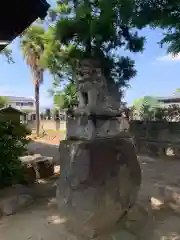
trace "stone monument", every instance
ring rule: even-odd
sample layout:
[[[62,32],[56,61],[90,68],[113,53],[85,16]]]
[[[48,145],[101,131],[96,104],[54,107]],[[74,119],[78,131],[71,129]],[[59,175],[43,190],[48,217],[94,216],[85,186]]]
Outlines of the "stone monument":
[[[77,239],[105,239],[104,234],[112,231],[125,216],[136,200],[141,182],[141,173],[131,138],[126,135],[120,130],[118,92],[113,84],[108,83],[97,63],[89,59],[82,62],[78,70],[79,75],[77,85],[79,100],[79,106],[74,112],[73,117],[67,119],[67,135],[66,140],[62,141],[59,148],[60,152],[60,163],[61,169],[60,178],[57,184],[57,199],[60,213],[65,219],[65,224],[68,229],[77,236]],[[112,239],[112,235],[107,239]]]

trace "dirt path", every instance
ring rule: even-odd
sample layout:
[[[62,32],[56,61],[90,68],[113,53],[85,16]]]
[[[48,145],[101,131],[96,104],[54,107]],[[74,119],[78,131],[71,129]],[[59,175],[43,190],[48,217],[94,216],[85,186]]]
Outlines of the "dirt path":
[[[64,220],[58,210],[55,197],[55,192],[54,189],[50,196],[47,196],[40,200],[37,200],[34,205],[20,213],[9,217],[6,217],[0,220],[0,239],[5,240],[75,240],[75,238],[67,234],[63,227],[62,223]],[[141,164],[143,178],[141,190],[139,196],[139,201],[144,201],[153,197],[157,199],[159,186],[169,187],[180,191],[180,162],[174,161],[173,162],[165,160],[156,159],[145,157],[140,157],[139,160]],[[164,208],[153,211],[153,226],[152,230],[149,224],[147,233],[145,227],[142,237],[141,235],[141,240],[180,240],[180,211],[179,213],[170,209],[162,209]],[[118,239],[121,240],[130,240],[128,239]]]
[[[30,208],[23,212],[3,219],[0,222],[0,239],[5,240],[51,240],[49,239],[56,240],[63,240],[67,239],[63,227],[60,222],[64,221],[60,217],[56,206],[53,206],[53,199],[47,203],[37,203]]]

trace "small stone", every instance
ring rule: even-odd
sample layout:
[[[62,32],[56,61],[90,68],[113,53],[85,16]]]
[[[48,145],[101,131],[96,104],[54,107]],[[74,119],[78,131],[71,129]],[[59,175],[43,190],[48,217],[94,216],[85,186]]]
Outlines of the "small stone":
[[[151,198],[151,203],[152,209],[159,209],[163,207],[164,203],[164,202],[159,199],[152,197]]]
[[[123,230],[120,231],[116,233],[112,236],[112,240],[135,240],[138,238],[136,236],[127,231]]]

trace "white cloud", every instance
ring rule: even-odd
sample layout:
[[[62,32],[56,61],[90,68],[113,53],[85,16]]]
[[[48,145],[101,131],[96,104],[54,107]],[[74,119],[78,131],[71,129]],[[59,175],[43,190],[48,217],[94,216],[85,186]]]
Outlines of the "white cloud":
[[[159,57],[155,60],[158,61],[180,61],[180,53],[174,56],[171,54],[164,56]]]

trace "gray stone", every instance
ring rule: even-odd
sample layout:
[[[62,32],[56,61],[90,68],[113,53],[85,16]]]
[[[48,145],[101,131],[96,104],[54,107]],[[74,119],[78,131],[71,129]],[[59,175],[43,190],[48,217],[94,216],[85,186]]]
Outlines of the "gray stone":
[[[159,239],[168,240],[180,240],[180,218],[179,218],[175,216],[171,216],[166,219],[158,223],[157,223],[156,227],[151,235],[152,236],[146,236],[146,239],[151,240],[161,240]]]
[[[108,85],[107,81],[103,75],[100,66],[98,62],[91,59],[87,59],[82,61],[77,71],[78,72],[77,81],[77,86],[79,99],[80,103],[79,104],[79,108],[76,109],[76,113],[86,113],[94,113],[100,114],[104,113],[108,114],[109,112],[113,113],[118,112],[120,104],[119,103],[119,99],[115,97],[117,94],[117,87],[113,86],[116,84],[111,83],[112,86]]]
[[[136,235],[140,235],[141,234],[141,230],[142,232],[148,224],[148,228],[150,228],[150,226],[153,221],[153,217],[152,212],[151,205],[149,201],[144,201],[146,202],[137,202],[128,212],[125,221],[124,225],[127,230],[132,233]]]
[[[134,203],[136,199],[140,185],[141,179],[141,173],[133,147],[130,141],[120,138],[96,139],[92,141],[62,141],[60,147],[61,160],[60,158],[61,171],[60,178],[57,184],[57,194],[58,204],[62,215],[63,215],[68,219],[67,221],[68,229],[72,229],[84,237],[85,240],[88,235],[91,238],[97,234],[101,234],[105,229],[110,228],[118,222]]]
[[[99,137],[104,137],[115,136],[119,134],[120,126],[118,119],[116,120],[97,120],[96,127],[97,125],[97,131],[96,136]]]
[[[94,138],[96,133],[94,125],[91,120],[88,120],[87,116],[80,116],[76,118],[68,118],[67,123],[67,131],[66,138],[69,139],[80,139],[89,140]]]
[[[123,230],[120,230],[120,231],[114,234],[112,240],[137,240],[136,236],[127,231]]]
[[[61,214],[66,220],[65,224],[69,231],[73,232],[77,235],[79,239],[102,239],[107,240],[112,239],[112,234],[110,238],[108,234],[122,222],[130,208],[135,203],[141,182],[141,173],[135,152],[135,149],[129,136],[123,134],[127,128],[122,125],[119,116],[119,111],[120,105],[118,88],[115,83],[109,83],[103,74],[100,63],[93,59],[84,59],[78,64],[76,81],[79,101],[79,105],[74,111],[72,115],[74,118],[68,119],[66,140],[61,142],[59,147],[61,172],[59,180],[57,184],[57,195],[58,203]],[[108,236],[103,237],[106,231]]]
[[[33,199],[30,195],[26,195],[24,194],[22,195],[9,197],[4,199],[0,202],[0,208],[3,215],[11,215],[15,213],[19,210],[25,207],[27,207],[31,205],[33,201]]]

